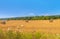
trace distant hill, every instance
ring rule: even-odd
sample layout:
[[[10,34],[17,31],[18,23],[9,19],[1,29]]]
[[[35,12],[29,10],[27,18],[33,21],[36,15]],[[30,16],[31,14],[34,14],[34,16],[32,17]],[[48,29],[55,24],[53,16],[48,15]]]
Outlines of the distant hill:
[[[30,16],[26,17],[28,16],[24,17],[18,17],[6,18],[0,18],[0,20],[45,20],[56,19],[60,19],[60,15],[52,15],[50,16]]]

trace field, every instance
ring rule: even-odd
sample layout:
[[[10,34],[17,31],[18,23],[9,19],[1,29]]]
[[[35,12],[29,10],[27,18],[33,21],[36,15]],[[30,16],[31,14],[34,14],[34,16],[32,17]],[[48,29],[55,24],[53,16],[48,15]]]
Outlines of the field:
[[[6,24],[2,24],[1,22],[3,21],[0,21],[0,30],[1,29],[5,31],[10,30],[23,32],[34,32],[32,31],[36,32],[40,31],[38,32],[51,33],[60,33],[60,19],[55,19],[57,20],[53,20],[53,22],[51,22],[48,20],[31,20],[28,22],[25,21],[27,20],[8,20],[4,21],[6,22]]]
[[[28,22],[25,20],[6,20],[4,21],[5,23],[4,22],[3,24],[3,20],[0,20],[0,39],[60,39],[60,19],[55,19],[57,20],[53,20],[52,22],[49,20],[29,20]]]

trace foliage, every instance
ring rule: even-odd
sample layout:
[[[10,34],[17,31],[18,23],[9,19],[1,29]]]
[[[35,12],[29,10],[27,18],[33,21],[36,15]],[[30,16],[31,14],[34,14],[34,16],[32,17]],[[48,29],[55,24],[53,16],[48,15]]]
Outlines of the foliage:
[[[1,18],[0,20],[45,20],[56,19],[60,19],[60,15],[53,15],[51,16],[32,16],[28,17],[30,16],[26,17],[19,17],[7,18]]]

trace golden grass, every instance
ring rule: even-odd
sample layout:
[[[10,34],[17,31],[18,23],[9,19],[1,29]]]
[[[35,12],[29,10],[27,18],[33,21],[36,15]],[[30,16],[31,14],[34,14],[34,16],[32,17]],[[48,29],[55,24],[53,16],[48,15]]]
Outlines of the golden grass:
[[[41,32],[50,33],[60,33],[60,19],[58,19],[54,20],[53,22],[51,22],[48,20],[30,20],[30,22],[26,22],[25,20],[12,20],[6,21],[6,24],[1,24],[2,21],[0,19],[0,29],[3,29],[5,31],[10,29],[15,31],[19,31],[18,30],[22,32],[29,32],[36,31],[37,33],[37,31]]]

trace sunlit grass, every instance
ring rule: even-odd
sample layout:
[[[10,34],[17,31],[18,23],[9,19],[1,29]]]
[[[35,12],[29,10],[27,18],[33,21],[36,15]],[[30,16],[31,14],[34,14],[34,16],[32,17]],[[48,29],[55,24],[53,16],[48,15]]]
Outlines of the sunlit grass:
[[[31,33],[33,32],[30,33],[26,32],[23,33],[18,31],[16,32],[9,30],[10,31],[5,31],[5,32],[1,30],[0,31],[0,39],[60,39],[60,34],[58,34],[46,33],[35,32]]]

